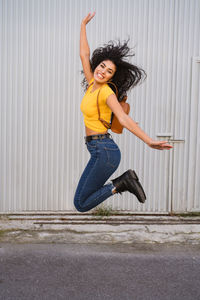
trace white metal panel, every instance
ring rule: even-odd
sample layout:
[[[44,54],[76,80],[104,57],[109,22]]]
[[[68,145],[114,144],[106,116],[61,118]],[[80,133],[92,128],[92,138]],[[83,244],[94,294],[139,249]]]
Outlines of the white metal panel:
[[[187,171],[188,179],[187,190],[186,188],[187,193],[187,197],[185,198],[184,205],[183,205],[180,200],[176,206],[176,210],[183,211],[200,211],[200,184],[199,186],[200,178],[200,168],[199,170],[200,162],[200,118],[199,120],[200,112],[200,57],[194,57],[192,60],[192,64],[191,87],[191,96],[190,119],[190,123],[188,143],[188,167]]]
[[[45,0],[41,1],[11,0],[0,0],[1,27],[0,32],[1,47],[0,72],[0,106],[0,211],[61,210],[73,210],[73,198],[78,180],[89,157],[83,141],[84,131],[80,109],[80,104],[83,93],[80,85],[79,32],[81,19],[89,11],[96,10],[97,14],[88,27],[88,39],[92,50],[110,40],[119,38],[123,40],[130,36],[130,46],[135,46],[136,57],[132,61],[145,69],[148,75],[146,82],[132,91],[129,95],[131,106],[131,114],[148,134],[155,138],[157,133],[173,132],[175,137],[185,136],[189,125],[188,111],[183,108],[187,106],[190,82],[189,72],[191,56],[199,55],[199,0],[168,0],[108,0],[83,0]],[[139,204],[133,196],[126,193],[121,196],[114,196],[105,202],[116,209],[131,210],[142,212],[165,212],[171,210],[171,189],[176,196],[175,184],[181,187],[181,174],[186,174],[188,154],[182,145],[176,146],[173,153],[154,151],[126,131],[121,137],[112,134],[122,150],[122,162],[115,176],[129,168],[134,168],[139,175],[147,194],[147,201],[145,205]],[[174,160],[180,162],[173,168]],[[181,156],[185,161],[181,167]],[[169,177],[178,172],[179,176]],[[170,178],[174,178],[174,185]],[[177,125],[177,119],[181,120]]]
[[[197,93],[195,97],[191,93],[193,84],[193,80],[198,80],[192,73],[192,58],[200,55],[200,41],[199,37],[200,25],[200,1],[188,1],[190,0],[177,2],[177,9],[175,11],[175,18],[177,22],[176,61],[176,73],[174,74],[175,88],[173,94],[173,126],[174,139],[182,139],[186,141],[179,143],[174,143],[173,159],[172,190],[173,199],[172,200],[172,211],[189,211],[194,209],[193,204],[195,199],[191,197],[191,185],[188,183],[195,180],[195,176],[191,177],[188,172],[191,167],[189,163],[193,150],[197,149],[198,141],[194,140],[191,144],[191,126],[197,126],[197,120],[195,120],[191,114],[191,110],[198,110],[196,103],[199,101]],[[200,182],[200,178],[197,173],[196,179]],[[195,165],[197,163],[196,158],[193,157]],[[199,204],[195,207],[200,206],[200,197],[198,200]]]
[[[132,109],[134,118],[139,122],[141,127],[155,139],[156,132],[170,130],[170,95],[172,82],[169,80],[168,69],[172,69],[173,45],[173,36],[170,34],[173,29],[173,2],[169,3],[158,1],[149,2],[143,1],[134,3],[134,15],[132,21],[131,36],[137,45],[135,49],[136,53],[136,62],[142,66],[147,71],[148,77],[144,85],[136,89],[129,97],[133,104]],[[135,138],[128,132],[126,135],[120,138],[120,144],[123,150],[123,156],[124,160],[128,156],[127,160],[123,162],[120,171],[130,168],[134,168],[139,174],[142,182],[147,193],[147,201],[145,205],[138,204],[132,196],[127,194],[123,194],[123,203],[120,197],[118,206],[123,205],[123,208],[138,211],[145,211],[164,212],[169,210],[168,195],[168,184],[169,172],[168,168],[169,162],[169,153],[160,152],[150,149],[141,142]],[[172,26],[163,25],[162,20],[166,20]],[[168,97],[166,102],[166,96]]]

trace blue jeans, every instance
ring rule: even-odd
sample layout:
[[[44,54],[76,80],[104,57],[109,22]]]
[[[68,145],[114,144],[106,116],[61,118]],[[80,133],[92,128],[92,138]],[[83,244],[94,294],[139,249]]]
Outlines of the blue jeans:
[[[112,190],[114,187],[112,183],[104,184],[115,171],[119,165],[121,158],[121,154],[119,149],[117,145],[113,140],[113,139],[108,137],[103,139],[92,140],[86,143],[87,148],[91,155],[91,157],[79,181],[75,194],[74,200],[74,204],[77,210],[81,212],[85,212],[95,207],[109,197],[113,195]]]

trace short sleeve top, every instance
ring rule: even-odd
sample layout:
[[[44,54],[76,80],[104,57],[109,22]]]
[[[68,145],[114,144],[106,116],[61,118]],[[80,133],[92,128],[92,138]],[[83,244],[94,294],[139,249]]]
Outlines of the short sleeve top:
[[[93,77],[89,83],[89,87],[86,92],[83,98],[81,103],[80,108],[83,114],[85,126],[97,132],[104,132],[106,128],[104,126],[98,119],[97,99],[98,91],[99,93],[99,88],[92,92],[93,82],[94,80]],[[107,98],[112,94],[114,94],[113,90],[107,85],[109,84],[104,84],[101,88],[99,95],[99,106],[101,117],[101,118],[109,123],[111,118],[112,111],[111,110],[108,106],[106,102]]]

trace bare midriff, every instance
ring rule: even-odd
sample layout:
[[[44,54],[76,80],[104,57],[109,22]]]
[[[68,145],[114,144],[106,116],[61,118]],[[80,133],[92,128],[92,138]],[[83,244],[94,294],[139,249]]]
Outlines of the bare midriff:
[[[105,134],[109,131],[106,130],[105,132],[96,132],[86,127],[85,128],[86,136],[94,135],[101,134]]]

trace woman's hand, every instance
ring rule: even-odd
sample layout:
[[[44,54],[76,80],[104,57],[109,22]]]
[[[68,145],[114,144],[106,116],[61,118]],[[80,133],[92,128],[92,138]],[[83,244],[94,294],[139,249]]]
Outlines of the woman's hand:
[[[95,16],[95,12],[92,13],[94,14],[89,13],[82,21],[82,25],[83,24],[85,25],[90,22],[91,19]]]
[[[167,143],[169,142],[166,141],[157,141],[151,140],[148,144],[148,146],[154,149],[161,150],[168,150],[172,148],[174,147]]]

